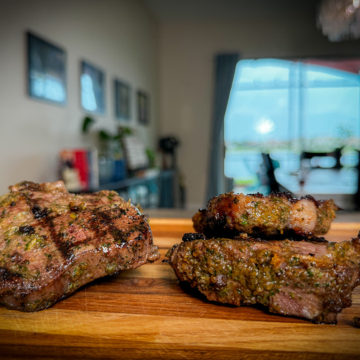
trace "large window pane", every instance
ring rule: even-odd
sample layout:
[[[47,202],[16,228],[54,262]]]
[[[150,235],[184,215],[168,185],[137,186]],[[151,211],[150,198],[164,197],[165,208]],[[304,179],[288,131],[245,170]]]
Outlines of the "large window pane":
[[[359,137],[359,87],[346,87],[320,88],[304,88],[303,115],[303,127],[304,147],[309,150],[314,151],[330,151],[335,148],[343,146],[351,138]]]
[[[261,59],[259,60],[243,60],[238,63],[225,117],[225,143],[226,147],[225,168],[225,175],[234,178],[236,186],[235,190],[239,189],[245,192],[262,191],[263,182],[262,175],[262,152],[270,152],[275,162],[281,169],[290,174],[299,170],[301,151],[316,152],[327,152],[342,147],[341,165],[345,167],[353,167],[356,163],[356,154],[354,150],[359,145],[360,133],[359,109],[360,81],[358,74],[318,65],[327,61],[319,61],[315,64],[299,61],[288,61],[272,59]],[[322,162],[328,162],[332,167],[331,160],[323,158]],[[336,65],[336,61],[331,61],[331,66]],[[345,62],[338,67],[344,69]]]

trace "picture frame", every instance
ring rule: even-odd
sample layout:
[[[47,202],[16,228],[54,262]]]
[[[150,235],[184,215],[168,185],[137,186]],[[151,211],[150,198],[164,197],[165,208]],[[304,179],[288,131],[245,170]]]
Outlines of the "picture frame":
[[[114,79],[114,94],[115,114],[115,118],[118,120],[130,121],[131,113],[131,90],[130,85],[118,79]]]
[[[138,120],[139,124],[146,125],[148,125],[150,120],[149,117],[150,106],[148,94],[144,91],[138,90],[137,93],[137,102],[138,116]]]
[[[85,111],[101,115],[105,113],[105,72],[98,67],[88,62],[89,61],[82,60],[80,65],[81,69],[80,79],[81,97],[81,106]]]
[[[123,138],[123,143],[125,154],[126,159],[127,167],[130,172],[134,172],[140,170],[147,169],[149,164],[145,146],[142,140],[138,136],[134,135],[128,135]]]
[[[29,97],[40,100],[56,104],[62,105],[66,104],[67,98],[66,69],[66,53],[64,49],[28,31],[26,32],[27,54],[27,92]]]

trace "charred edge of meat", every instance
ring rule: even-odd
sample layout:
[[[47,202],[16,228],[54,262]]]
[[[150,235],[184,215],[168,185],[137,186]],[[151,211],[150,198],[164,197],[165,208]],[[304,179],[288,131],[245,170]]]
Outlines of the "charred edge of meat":
[[[37,191],[41,191],[42,189],[42,185],[38,183],[36,183],[29,181],[23,181],[17,184],[16,185],[16,190],[14,190],[14,186],[10,186],[9,189],[12,192],[17,192],[23,190]]]
[[[21,274],[14,272],[3,267],[0,267],[0,280],[4,281],[8,281],[15,282],[22,278]]]
[[[320,237],[312,236],[314,237],[303,236],[298,234],[293,231],[289,231],[283,234],[262,236],[263,234],[260,232],[255,232],[250,235],[244,232],[242,233],[234,230],[234,231],[229,230],[225,231],[222,227],[218,231],[214,230],[209,230],[203,234],[197,233],[190,233],[184,234],[190,239],[182,241],[190,241],[199,239],[208,240],[215,238],[226,238],[240,241],[245,240],[260,242],[275,241],[282,241],[285,239],[295,241],[304,241],[312,243],[329,243],[324,237]]]
[[[316,206],[318,208],[323,204],[330,200],[317,200],[311,195],[307,195],[302,197],[298,200],[300,200],[304,199],[312,201]],[[335,209],[335,211],[340,210],[342,210],[339,206],[334,203]]]
[[[182,238],[182,241],[185,242],[191,241],[199,239],[205,240],[205,238],[204,234],[198,233],[185,233]]]
[[[35,233],[35,228],[34,230],[33,226],[29,225],[24,225],[26,226],[20,226],[19,229],[19,233],[26,235],[31,235]]]
[[[314,236],[311,234],[298,233],[291,229],[284,231],[282,234],[280,233],[273,235],[266,235],[266,240],[273,240],[273,241],[286,239],[294,241],[302,241],[318,243],[328,243],[328,240],[327,240],[323,237]],[[263,233],[259,231],[256,231],[251,234],[251,237],[256,238],[257,241],[260,241],[265,237]],[[237,238],[237,235],[236,237],[233,238]]]
[[[251,233],[251,237],[259,239],[264,238],[271,240],[281,240],[288,239],[296,241],[323,242],[328,242],[324,237],[318,237],[310,233],[295,231],[292,229],[288,229],[282,232],[279,232],[273,235],[270,235],[258,228],[254,228]],[[225,227],[226,217],[219,217],[217,220],[213,219],[208,219],[207,224],[199,229],[198,225],[195,229],[196,231],[200,231],[204,234],[207,239],[220,237],[223,238],[231,238],[235,239],[243,237],[243,233],[242,233],[235,229],[230,229]]]
[[[275,197],[282,198],[287,200],[291,203],[293,204],[301,200],[309,200],[313,202],[318,209],[323,203],[324,203],[329,200],[317,200],[311,195],[307,195],[299,197],[300,198],[295,197],[293,193],[289,192],[272,192],[268,195],[266,195],[259,193],[248,194],[248,196],[252,196],[258,198],[271,198]],[[202,212],[202,215],[205,216],[207,210],[205,209],[199,209],[199,212]],[[218,197],[219,196],[213,196],[215,197],[209,199],[208,204],[209,205],[212,201]],[[223,195],[235,195],[236,197],[236,194],[232,192],[228,192]],[[342,210],[340,207],[335,204],[334,205],[336,206],[336,210]]]
[[[299,199],[295,197],[293,193],[289,192],[272,192],[268,195],[267,196],[262,194],[258,192],[258,193],[249,194],[247,195],[252,196],[258,198],[266,198],[275,197],[284,198],[288,200],[292,203],[295,203],[300,200]]]
[[[50,211],[46,208],[41,208],[40,206],[36,205],[35,205],[31,207],[31,210],[33,214],[35,219],[39,220],[44,218],[47,217]]]
[[[306,198],[306,197],[297,198],[290,192],[272,192],[268,195],[265,195],[261,193],[257,192],[257,193],[248,194],[248,196],[253,196],[253,197],[261,199],[266,198],[277,197],[284,198],[288,200],[292,203],[295,203],[300,200]],[[218,198],[219,194],[209,199],[208,204],[209,206],[214,199]],[[232,192],[229,192],[222,195],[231,195],[236,196],[236,193]],[[317,206],[319,205],[317,203],[318,201],[311,197]],[[206,212],[206,209],[199,209],[199,211]],[[306,195],[309,196],[311,195]]]
[[[357,237],[351,239],[352,244],[354,244],[354,246],[359,247],[360,250],[360,230]]]
[[[258,242],[279,241],[288,240],[295,241],[299,241],[297,242],[303,241],[311,243],[326,243],[330,242],[323,237],[314,237],[298,236],[297,234],[293,234],[293,236],[285,236],[285,237],[274,235],[270,236],[266,236],[266,238],[259,236],[254,235],[256,234],[251,234],[251,236],[246,233],[242,233],[238,234],[234,237],[231,239],[238,240],[245,240]]]

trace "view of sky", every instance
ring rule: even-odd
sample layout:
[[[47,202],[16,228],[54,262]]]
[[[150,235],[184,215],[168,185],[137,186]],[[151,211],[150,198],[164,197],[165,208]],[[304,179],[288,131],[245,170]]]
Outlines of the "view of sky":
[[[289,141],[303,137],[307,139],[313,139],[330,137],[335,138],[341,138],[355,136],[360,138],[359,110],[360,80],[357,74],[347,72],[321,66],[289,61],[271,59],[243,60],[238,63],[235,74],[225,119],[225,143],[244,142]]]

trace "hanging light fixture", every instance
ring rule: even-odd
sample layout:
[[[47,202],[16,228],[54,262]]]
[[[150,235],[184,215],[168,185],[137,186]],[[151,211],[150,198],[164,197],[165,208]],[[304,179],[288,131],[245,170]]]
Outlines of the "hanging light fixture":
[[[322,0],[319,10],[318,19],[318,25],[322,30],[323,34],[327,36],[330,41],[338,41],[349,38],[360,38],[360,0]]]

